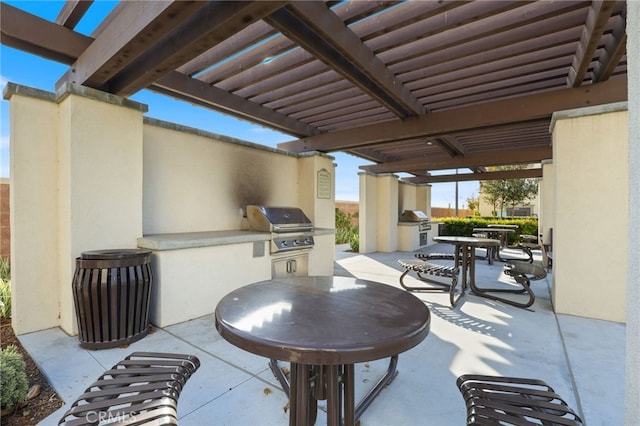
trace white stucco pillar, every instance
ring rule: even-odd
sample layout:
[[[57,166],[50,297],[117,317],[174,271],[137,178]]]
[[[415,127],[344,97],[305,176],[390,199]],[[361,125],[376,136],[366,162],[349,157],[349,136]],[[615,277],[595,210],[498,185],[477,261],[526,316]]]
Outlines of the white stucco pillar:
[[[76,258],[85,250],[136,247],[137,238],[142,237],[142,190],[143,114],[148,108],[144,105],[82,86],[65,84],[56,94],[10,84],[5,90],[5,98],[11,101],[12,267],[12,284],[15,288],[13,323],[17,335],[57,326],[74,335],[77,331],[72,291],[72,282]]]
[[[556,312],[620,322],[625,322],[627,254],[629,221],[628,202],[628,182],[627,103],[619,103],[558,112],[554,113],[551,125],[553,140],[555,212],[555,224],[553,234],[554,253],[552,301]],[[605,263],[603,267],[590,267],[584,260],[593,256],[597,259],[602,258]]]
[[[75,268],[75,260],[83,251],[100,249],[137,248],[137,238],[142,237],[143,116],[146,106],[116,98],[116,103],[110,102],[112,95],[75,85],[64,85],[59,92],[59,157],[58,168],[59,248],[60,274],[59,278],[60,294],[60,327],[69,333],[77,333],[77,327],[71,285]]]
[[[398,237],[397,225],[399,216],[398,209],[398,176],[391,174],[378,175],[376,184],[378,193],[377,202],[378,217],[377,226],[378,242],[377,251],[384,252],[392,252],[398,249],[397,243]]]
[[[397,231],[399,200],[398,176],[391,174],[382,174],[378,175],[364,172],[359,174],[360,182],[359,222],[360,226],[359,236],[361,253],[369,253],[377,251],[384,252],[397,251]]]
[[[631,225],[628,230],[628,267],[626,279],[627,283],[627,341],[626,356],[625,425],[636,425],[640,424],[640,353],[640,293],[640,226],[640,170],[638,166],[640,162],[640,1],[628,1],[627,6],[627,49],[628,71],[628,106],[629,116],[628,139],[629,195],[629,221]]]
[[[377,251],[377,236],[376,232],[377,214],[377,200],[376,179],[376,175],[366,172],[358,172],[359,180],[359,253],[369,253]]]
[[[298,197],[301,209],[309,216],[315,228],[335,229],[335,169],[334,158],[324,154],[317,153],[304,156],[298,159]],[[335,233],[322,234],[318,232],[315,237],[315,245],[309,256],[309,275],[333,275],[335,255]]]
[[[58,271],[57,192],[57,128],[58,106],[52,93],[8,83],[3,96],[10,101],[10,193],[12,325],[16,335],[57,326],[59,312]]]
[[[553,160],[547,160],[542,162],[542,170],[543,176],[540,181],[539,190],[539,233],[542,234],[542,240],[544,244],[552,244],[550,230],[554,228],[555,210],[555,193],[554,184],[555,182]],[[544,259],[545,263],[546,265],[546,259]]]

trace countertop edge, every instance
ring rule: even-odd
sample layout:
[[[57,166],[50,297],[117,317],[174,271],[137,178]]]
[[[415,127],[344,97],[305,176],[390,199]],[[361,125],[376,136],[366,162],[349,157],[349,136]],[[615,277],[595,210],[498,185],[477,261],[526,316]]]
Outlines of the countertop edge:
[[[153,234],[147,235],[137,239],[137,247],[157,251],[172,250],[235,244],[249,243],[267,241],[271,240],[271,233],[251,230],[225,230],[223,231],[210,231],[178,233]],[[321,228],[316,228],[313,233],[318,236],[322,235],[335,234],[335,229]]]

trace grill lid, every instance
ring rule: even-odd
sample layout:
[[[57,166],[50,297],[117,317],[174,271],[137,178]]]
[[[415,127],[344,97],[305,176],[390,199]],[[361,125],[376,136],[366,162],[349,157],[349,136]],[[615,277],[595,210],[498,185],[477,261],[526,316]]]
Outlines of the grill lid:
[[[251,228],[259,231],[270,232],[300,232],[312,230],[313,226],[311,221],[300,208],[292,207],[272,207],[252,205],[247,205],[247,219]]]
[[[419,210],[405,210],[402,214],[400,220],[401,218],[401,221],[409,222],[413,222],[428,221],[430,220],[428,216],[423,212]]]

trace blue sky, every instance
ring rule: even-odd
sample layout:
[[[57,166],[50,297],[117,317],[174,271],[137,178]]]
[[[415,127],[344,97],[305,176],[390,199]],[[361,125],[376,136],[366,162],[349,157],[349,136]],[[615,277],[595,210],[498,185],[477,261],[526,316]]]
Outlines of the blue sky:
[[[177,123],[273,147],[280,142],[292,140],[291,136],[284,134],[228,116],[145,90],[133,95],[131,99],[148,105],[149,109],[147,116]],[[11,82],[52,92],[55,91],[55,83],[69,67],[1,45],[0,50],[0,88],[4,89],[6,83]],[[359,196],[358,166],[372,163],[347,154],[339,153],[331,153],[336,159],[336,200],[357,201]],[[9,177],[9,103],[3,99],[0,104],[0,177]],[[62,7],[64,1],[5,1],[7,3],[51,21],[55,19]],[[108,1],[96,1],[74,30],[87,35],[91,33],[99,21],[104,16],[115,6],[116,2]],[[455,182],[434,184],[432,188],[432,207],[455,207]],[[478,182],[459,182],[458,201],[460,208],[466,207],[467,198],[478,195]]]

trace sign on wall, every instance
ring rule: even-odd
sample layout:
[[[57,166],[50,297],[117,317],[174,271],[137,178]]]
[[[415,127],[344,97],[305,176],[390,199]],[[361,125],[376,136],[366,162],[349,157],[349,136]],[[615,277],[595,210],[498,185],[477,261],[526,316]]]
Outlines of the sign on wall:
[[[317,172],[317,198],[322,199],[331,199],[331,175],[329,171],[323,168]]]

